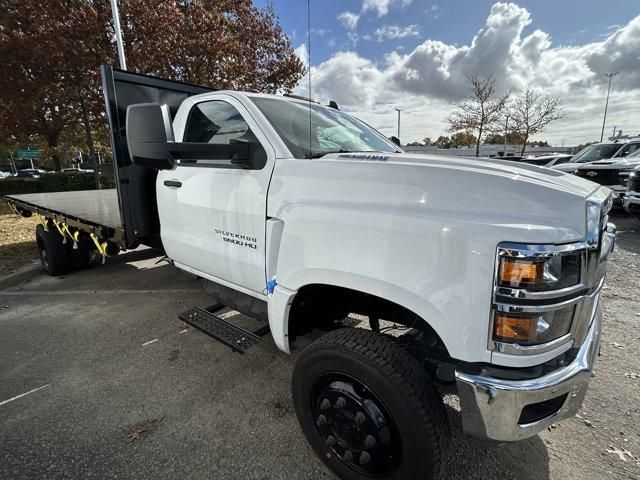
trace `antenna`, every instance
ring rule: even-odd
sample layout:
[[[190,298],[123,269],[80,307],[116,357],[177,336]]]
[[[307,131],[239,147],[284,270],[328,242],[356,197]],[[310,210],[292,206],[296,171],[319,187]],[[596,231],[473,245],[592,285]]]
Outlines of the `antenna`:
[[[308,93],[309,101],[308,105],[309,109],[309,156],[311,159],[312,153],[312,127],[311,123],[312,119],[311,98],[312,98],[311,87],[311,27],[310,0],[307,0],[307,28],[308,26],[307,35],[307,52],[308,74]]]

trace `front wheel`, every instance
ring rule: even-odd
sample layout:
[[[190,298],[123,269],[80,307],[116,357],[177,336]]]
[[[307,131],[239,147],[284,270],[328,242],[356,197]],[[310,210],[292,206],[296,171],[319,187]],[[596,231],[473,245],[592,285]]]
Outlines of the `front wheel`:
[[[342,479],[352,480],[369,478],[413,480],[434,479],[439,477],[449,434],[446,414],[441,400],[432,386],[422,365],[392,338],[363,329],[346,328],[331,332],[314,342],[301,353],[294,370],[292,385],[294,406],[301,426],[307,439],[324,463]]]

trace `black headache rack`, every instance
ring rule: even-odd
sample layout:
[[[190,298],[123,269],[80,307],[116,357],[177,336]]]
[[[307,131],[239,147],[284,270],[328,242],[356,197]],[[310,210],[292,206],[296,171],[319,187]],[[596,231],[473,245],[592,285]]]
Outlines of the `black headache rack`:
[[[62,192],[16,195],[5,196],[16,212],[25,215],[35,214],[59,223],[63,227],[81,230],[99,237],[103,241],[110,241],[125,249],[142,244],[161,249],[160,230],[155,185],[157,171],[137,166],[131,162],[126,140],[126,112],[129,105],[144,103],[159,103],[169,105],[172,121],[180,105],[189,96],[212,91],[208,88],[120,70],[102,64],[100,70],[113,155],[116,190],[103,190],[76,192]]]
[[[101,75],[107,115],[109,126],[120,212],[124,229],[125,238],[131,243],[140,243],[157,248],[161,248],[160,227],[157,207],[155,183],[158,171],[137,166],[131,162],[126,140],[126,110],[129,105],[144,103],[156,103],[165,104],[169,107],[172,121],[182,102],[190,96],[213,91],[208,88],[120,70],[102,64]]]

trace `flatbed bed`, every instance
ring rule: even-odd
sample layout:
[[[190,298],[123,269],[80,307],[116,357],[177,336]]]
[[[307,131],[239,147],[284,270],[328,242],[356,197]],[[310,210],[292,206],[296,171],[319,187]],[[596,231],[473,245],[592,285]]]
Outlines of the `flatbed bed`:
[[[104,190],[72,191],[68,192],[40,193],[8,195],[4,196],[20,211],[29,211],[33,213],[68,225],[113,241],[120,245],[124,240],[124,227],[120,211],[116,189],[106,189]]]

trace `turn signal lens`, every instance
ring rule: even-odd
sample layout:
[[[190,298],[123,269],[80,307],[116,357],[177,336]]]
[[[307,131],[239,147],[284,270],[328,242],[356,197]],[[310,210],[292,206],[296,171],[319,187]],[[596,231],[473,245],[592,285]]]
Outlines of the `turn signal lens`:
[[[523,284],[537,284],[542,283],[544,268],[544,263],[535,263],[526,260],[512,259],[503,259],[500,265],[500,283],[504,285],[517,287]]]
[[[494,324],[494,339],[504,341],[525,344],[529,343],[535,339],[536,335],[537,321],[538,317],[524,317],[496,314]]]

